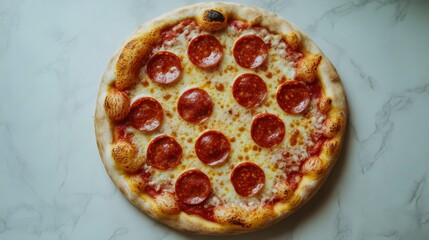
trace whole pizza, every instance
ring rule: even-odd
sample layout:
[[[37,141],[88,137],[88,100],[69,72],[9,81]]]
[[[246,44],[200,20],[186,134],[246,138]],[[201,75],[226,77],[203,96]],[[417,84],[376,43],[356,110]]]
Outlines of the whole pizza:
[[[280,220],[294,212],[314,195],[328,175],[340,153],[347,115],[345,95],[339,76],[331,63],[308,37],[286,20],[273,13],[258,8],[230,3],[203,3],[178,9],[140,26],[115,54],[108,65],[101,82],[95,116],[95,125],[98,148],[105,167],[113,182],[134,205],[148,215],[176,229],[203,234],[236,234],[260,229]]]

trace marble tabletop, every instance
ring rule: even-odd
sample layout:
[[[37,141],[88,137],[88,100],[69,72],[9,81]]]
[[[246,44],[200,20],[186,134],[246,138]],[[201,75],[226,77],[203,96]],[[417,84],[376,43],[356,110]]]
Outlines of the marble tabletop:
[[[163,1],[146,0],[108,1],[1,0],[0,5],[0,239],[213,239],[217,238],[180,233],[148,218],[129,203],[114,186],[104,169],[96,146],[93,123],[96,97],[101,77],[112,54],[139,24],[175,8],[197,2],[193,0]],[[296,214],[265,230],[229,238],[237,239],[429,239],[429,46],[429,0],[356,0],[352,1],[332,0],[240,1],[276,12],[294,23],[308,34],[321,48],[337,68],[346,89],[350,112],[345,144],[341,157],[327,181],[318,194]]]

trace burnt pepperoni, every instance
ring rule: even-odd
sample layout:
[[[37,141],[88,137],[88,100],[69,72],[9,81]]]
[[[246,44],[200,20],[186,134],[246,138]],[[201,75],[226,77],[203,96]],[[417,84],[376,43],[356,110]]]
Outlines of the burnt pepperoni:
[[[203,68],[207,68],[216,66],[221,60],[223,56],[223,48],[220,42],[214,36],[207,34],[203,34],[205,35],[200,35],[192,39],[188,47],[188,56],[190,60],[193,64]]]
[[[170,52],[162,51],[164,52],[159,52],[152,56],[149,60],[147,66],[147,73],[150,79],[155,82],[163,84],[169,84],[174,82],[178,80],[180,76],[182,69],[181,63],[179,58],[174,54]]]
[[[267,87],[265,83],[262,78],[255,74],[250,73],[246,73],[239,76],[235,81],[232,88],[233,97],[239,104],[247,108],[252,108],[256,106],[260,105],[266,96],[267,92]]]
[[[233,52],[234,57],[237,63],[241,66],[245,68],[256,68],[260,66],[265,62],[268,55],[268,47],[263,40],[259,37],[255,35],[245,35],[237,40],[234,45]]]
[[[231,175],[231,181],[236,192],[241,196],[248,197],[256,195],[263,187],[265,183],[265,175],[263,171],[260,167],[253,163],[249,162],[244,162],[235,167]]]
[[[258,145],[265,148],[269,148],[277,145],[282,142],[285,134],[285,126],[281,119],[276,116],[272,114],[267,113],[263,113],[258,115],[254,117],[251,127],[251,136],[254,142]]]
[[[208,93],[201,89],[197,88],[192,88],[184,92],[179,99],[178,104],[178,112],[181,117],[186,121],[192,123],[197,123],[202,122],[209,118],[212,112],[213,108],[213,103]]]
[[[203,202],[207,199],[211,192],[211,184],[210,180],[206,174],[199,170],[192,169],[185,172],[180,175],[176,181],[175,187],[175,191],[178,201],[188,204],[193,205],[199,204]]]
[[[156,138],[150,142],[148,147],[146,155],[147,159],[147,164],[157,169],[164,170],[172,169],[176,167],[180,163],[182,156],[182,148],[178,142],[172,137],[165,135]]]
[[[311,96],[309,88],[303,83],[298,81],[290,81],[281,85],[277,91],[277,101],[280,107],[286,112],[290,114],[298,114],[303,112],[308,106],[310,102]]]
[[[211,166],[216,165],[220,165],[226,162],[230,151],[230,144],[228,140],[225,135],[218,131],[212,130],[208,130],[201,134],[197,140],[195,145],[195,149],[197,157],[204,163]]]
[[[141,131],[153,131],[161,125],[163,118],[163,110],[161,104],[156,100],[152,98],[148,97],[144,97],[139,99],[138,99],[132,104],[129,115],[129,119],[131,126]]]

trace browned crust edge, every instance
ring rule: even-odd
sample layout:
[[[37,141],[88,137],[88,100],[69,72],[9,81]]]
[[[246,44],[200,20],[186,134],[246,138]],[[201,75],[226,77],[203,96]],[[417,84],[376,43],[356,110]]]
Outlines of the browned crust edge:
[[[260,229],[280,220],[291,214],[307,202],[318,190],[329,174],[337,159],[342,147],[347,117],[347,104],[344,90],[339,77],[332,63],[326,58],[318,47],[302,32],[286,20],[275,14],[256,7],[232,3],[202,3],[194,5],[187,6],[168,13],[141,25],[121,47],[110,61],[103,76],[98,94],[94,121],[97,144],[103,163],[109,175],[114,183],[123,194],[127,198],[138,208],[153,218],[171,227],[179,230],[201,234],[228,235],[248,232]],[[207,8],[219,8],[224,10],[230,18],[244,19],[251,23],[258,24],[272,31],[285,34],[292,32],[298,32],[301,38],[301,48],[308,53],[322,55],[318,70],[320,80],[324,86],[326,94],[332,99],[332,108],[328,114],[329,118],[338,124],[333,137],[323,145],[321,156],[323,171],[316,176],[308,174],[304,175],[297,189],[288,201],[276,204],[274,210],[277,217],[250,228],[246,228],[230,224],[220,224],[208,221],[196,215],[189,215],[182,212],[178,215],[166,216],[160,209],[154,199],[144,194],[137,194],[132,191],[123,175],[118,171],[110,154],[110,146],[113,138],[111,131],[108,117],[103,107],[108,88],[116,78],[115,69],[116,63],[123,48],[132,39],[148,34],[155,29],[160,29],[188,18],[196,18],[200,12]]]

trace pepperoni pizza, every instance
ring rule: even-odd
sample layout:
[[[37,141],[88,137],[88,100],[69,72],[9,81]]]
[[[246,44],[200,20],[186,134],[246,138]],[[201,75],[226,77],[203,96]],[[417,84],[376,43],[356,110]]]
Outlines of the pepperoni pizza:
[[[95,117],[96,136],[101,158],[113,182],[132,203],[146,214],[176,229],[203,234],[230,234],[247,232],[265,227],[289,215],[305,203],[319,188],[332,168],[340,152],[347,116],[345,96],[339,77],[331,63],[308,37],[283,18],[259,8],[229,3],[201,3],[176,10],[140,26],[112,58],[103,77],[99,92]]]

